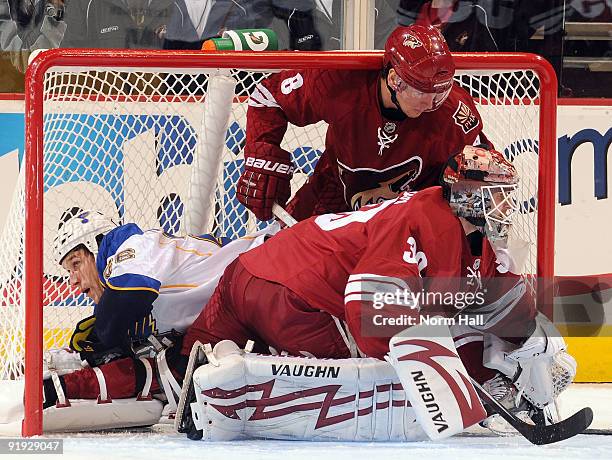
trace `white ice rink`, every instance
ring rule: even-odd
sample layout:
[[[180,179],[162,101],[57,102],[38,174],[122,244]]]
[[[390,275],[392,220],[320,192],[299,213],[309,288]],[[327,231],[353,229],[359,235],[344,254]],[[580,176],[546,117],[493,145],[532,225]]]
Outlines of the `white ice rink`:
[[[580,435],[564,442],[547,446],[534,446],[520,436],[507,437],[469,436],[455,437],[444,442],[390,443],[323,443],[280,441],[245,441],[226,443],[209,443],[190,441],[178,435],[154,432],[145,434],[90,436],[64,438],[64,453],[61,459],[70,458],[83,460],[114,459],[163,460],[200,458],[204,460],[231,460],[235,459],[254,460],[405,460],[421,459],[442,460],[526,459],[531,460],[546,460],[612,458],[612,436],[598,435]]]
[[[470,460],[501,459],[507,460],[570,459],[612,459],[612,435],[584,434],[562,442],[546,446],[534,446],[520,436],[502,437],[494,436],[487,431],[455,437],[442,442],[390,443],[326,443],[275,441],[249,441],[214,443],[191,441],[173,431],[170,425],[158,425],[141,431],[53,435],[53,439],[60,437],[65,441],[62,459],[94,460],[119,459],[160,460],[180,459],[227,460],[239,459],[244,460],[410,460],[416,459],[447,460]],[[563,395],[562,408],[567,415],[587,405],[594,409],[594,422],[591,428],[610,431],[612,427],[612,385],[574,385]],[[41,459],[40,455],[12,455],[20,459],[31,458]],[[0,460],[11,457],[1,455]]]

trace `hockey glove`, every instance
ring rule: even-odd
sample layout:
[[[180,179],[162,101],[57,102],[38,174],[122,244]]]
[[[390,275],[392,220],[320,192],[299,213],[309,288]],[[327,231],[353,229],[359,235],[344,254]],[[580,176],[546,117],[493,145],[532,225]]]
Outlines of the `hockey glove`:
[[[255,214],[258,219],[264,221],[272,219],[272,207],[275,202],[284,206],[290,196],[290,180],[293,174],[294,168],[289,160],[274,157],[260,158],[246,156],[245,169],[237,184],[237,197],[239,201]]]
[[[127,356],[130,354],[124,347],[115,347],[110,349],[99,340],[94,329],[96,319],[93,315],[80,320],[77,324],[70,341],[70,348],[79,353],[80,357],[93,367],[108,363],[116,359]]]
[[[88,348],[91,348],[91,343],[88,339],[93,331],[94,325],[96,320],[95,316],[91,315],[91,316],[84,318],[78,322],[73,333],[71,337],[69,346],[73,350],[80,353]]]

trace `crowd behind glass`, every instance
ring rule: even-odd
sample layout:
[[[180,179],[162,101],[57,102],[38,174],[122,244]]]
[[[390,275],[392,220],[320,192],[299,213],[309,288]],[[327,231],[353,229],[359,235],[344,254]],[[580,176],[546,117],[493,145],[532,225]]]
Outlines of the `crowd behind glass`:
[[[0,0],[0,92],[23,92],[23,77],[30,51],[57,47],[93,48],[200,49],[204,40],[218,36],[226,30],[261,28],[271,28],[279,36],[279,48],[305,51],[342,49],[341,33],[344,15],[342,0]],[[534,52],[545,56],[553,65],[558,74],[560,95],[567,97],[612,97],[612,0],[375,0],[375,27],[374,48],[382,49],[387,36],[396,26],[414,23],[431,24],[441,29],[452,51],[517,51]]]

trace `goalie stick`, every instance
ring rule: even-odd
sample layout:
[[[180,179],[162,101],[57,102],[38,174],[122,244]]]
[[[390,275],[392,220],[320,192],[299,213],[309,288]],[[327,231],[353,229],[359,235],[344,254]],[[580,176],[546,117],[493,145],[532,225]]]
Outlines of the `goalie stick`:
[[[506,409],[498,402],[477,382],[473,379],[470,379],[483,401],[488,404],[505,420],[523,436],[532,443],[536,445],[543,445],[558,442],[572,437],[585,431],[591,425],[593,418],[593,413],[591,407],[585,407],[574,414],[570,417],[555,424],[547,425],[543,423],[531,425],[521,420]],[[272,209],[273,214],[286,225],[289,227],[294,225],[297,221],[282,207],[275,202]]]
[[[498,402],[477,382],[470,377],[472,383],[483,401],[493,407],[494,411],[498,414],[524,437],[532,443],[536,445],[541,445],[555,443],[572,437],[585,431],[593,421],[593,413],[591,407],[586,407],[580,410],[571,416],[555,424],[547,425],[543,423],[531,425],[521,420],[511,413]]]
[[[186,370],[181,393],[175,417],[175,429],[180,433],[185,433],[190,440],[197,440],[201,439],[203,435],[203,431],[195,428],[190,407],[191,403],[196,401],[195,389],[192,377],[196,367],[206,363],[205,351],[205,346],[198,341],[196,341],[191,350],[188,363]]]

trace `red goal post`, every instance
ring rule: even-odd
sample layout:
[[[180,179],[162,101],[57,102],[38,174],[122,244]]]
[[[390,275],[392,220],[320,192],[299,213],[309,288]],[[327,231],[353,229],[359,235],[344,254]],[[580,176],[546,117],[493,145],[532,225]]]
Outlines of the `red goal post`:
[[[25,269],[19,289],[25,284],[25,412],[22,432],[24,436],[38,435],[43,432],[42,399],[43,322],[44,264],[47,249],[44,232],[45,195],[51,186],[44,181],[47,173],[45,136],[50,117],[45,114],[45,105],[58,89],[48,85],[49,74],[67,69],[113,69],[120,73],[143,72],[147,74],[189,71],[192,76],[200,69],[232,68],[253,71],[312,68],[368,70],[382,68],[382,52],[264,52],[260,53],[222,52],[91,50],[56,49],[41,53],[33,60],[26,74],[26,110],[25,203],[25,238],[22,256],[25,260]],[[550,281],[554,273],[554,225],[556,162],[556,103],[557,81],[554,71],[547,61],[536,55],[516,53],[455,54],[458,73],[457,82],[473,93],[484,119],[484,130],[499,149],[525,163],[522,167],[533,183],[524,196],[526,234],[535,248],[530,276]],[[553,295],[548,290],[539,293],[541,302],[549,306]],[[243,104],[247,94],[236,94],[233,104]],[[240,156],[240,142],[236,142],[234,154]],[[495,134],[497,123],[500,131],[507,130],[508,134]],[[534,127],[523,127],[525,117]],[[117,104],[132,97],[116,98]],[[125,114],[123,120],[134,120],[133,116]],[[88,79],[81,74],[74,81]],[[108,94],[110,100],[118,94]],[[147,88],[146,80],[141,84]],[[157,100],[167,99],[167,95]],[[199,85],[193,80],[190,84]],[[94,85],[105,86],[99,82]]]

